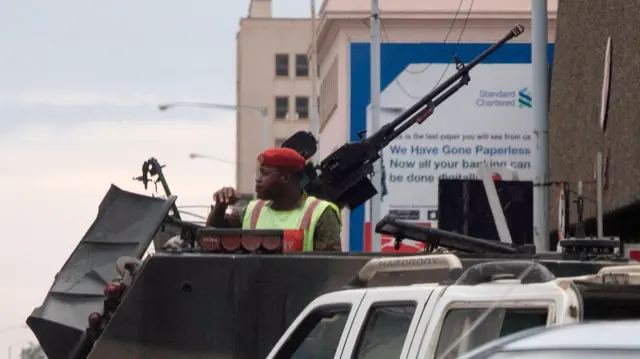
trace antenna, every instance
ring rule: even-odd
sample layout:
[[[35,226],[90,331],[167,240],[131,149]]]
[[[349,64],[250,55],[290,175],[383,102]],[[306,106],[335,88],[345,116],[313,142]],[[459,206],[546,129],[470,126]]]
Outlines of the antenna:
[[[579,238],[583,238],[586,236],[585,231],[583,214],[584,216],[584,208],[583,181],[578,181],[577,197],[575,201],[576,205],[577,215],[577,221],[575,237]]]

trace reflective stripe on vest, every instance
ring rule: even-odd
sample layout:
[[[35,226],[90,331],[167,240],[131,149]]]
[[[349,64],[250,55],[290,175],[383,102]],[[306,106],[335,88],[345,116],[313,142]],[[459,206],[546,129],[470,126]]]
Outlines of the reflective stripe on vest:
[[[302,207],[289,211],[274,211],[269,207],[268,202],[260,200],[251,202],[247,208],[247,212],[243,222],[243,228],[250,229],[271,229],[276,228],[284,230],[284,248],[286,252],[313,251],[313,237],[317,220],[325,209],[330,206],[331,203],[309,196]]]

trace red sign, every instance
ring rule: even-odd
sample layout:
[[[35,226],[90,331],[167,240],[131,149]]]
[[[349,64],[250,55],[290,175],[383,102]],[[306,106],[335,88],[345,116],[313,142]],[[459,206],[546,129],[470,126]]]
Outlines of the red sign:
[[[628,253],[628,258],[633,260],[640,261],[640,250],[629,250]]]
[[[416,253],[424,250],[426,246],[423,243],[410,240],[403,240],[397,252],[394,247],[395,242],[395,238],[383,235],[381,237],[381,252],[390,253]]]
[[[427,247],[423,243],[410,240],[403,240],[401,244],[399,249],[396,251],[394,247],[395,242],[395,238],[391,236],[385,235],[381,235],[381,252],[388,253],[416,253],[422,251]],[[365,223],[365,252],[371,252],[372,248],[372,240],[371,223]],[[429,223],[416,223],[419,225],[429,227],[432,225]]]

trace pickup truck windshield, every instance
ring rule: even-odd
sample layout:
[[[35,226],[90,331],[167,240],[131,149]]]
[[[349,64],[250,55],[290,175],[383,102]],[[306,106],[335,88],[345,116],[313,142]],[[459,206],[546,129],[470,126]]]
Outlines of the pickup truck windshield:
[[[494,308],[473,331],[468,332],[473,325],[489,308],[462,308],[449,310],[445,316],[436,349],[436,358],[441,358],[443,354],[447,353],[446,359],[455,358],[475,348],[492,340],[526,329],[546,325],[548,316],[548,308]],[[447,352],[450,346],[466,334],[466,335],[451,351]]]
[[[481,357],[484,359],[510,359],[514,358],[523,359],[570,359],[574,358],[587,359],[600,359],[604,358],[611,359],[625,359],[640,358],[640,350],[595,350],[591,349],[587,350],[545,350],[523,351],[512,351],[496,353],[491,355]]]

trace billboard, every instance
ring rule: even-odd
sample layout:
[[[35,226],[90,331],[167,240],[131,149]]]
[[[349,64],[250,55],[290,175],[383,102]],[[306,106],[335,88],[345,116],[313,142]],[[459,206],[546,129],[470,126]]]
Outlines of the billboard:
[[[442,104],[430,118],[421,125],[416,125],[390,144],[382,153],[382,161],[383,177],[382,215],[393,213],[402,218],[427,226],[437,227],[438,180],[442,178],[476,179],[477,168],[485,163],[493,168],[515,170],[521,180],[532,180],[534,164],[532,160],[535,150],[532,107],[531,86],[530,44],[507,44],[471,71],[471,82]],[[390,122],[401,112],[412,105],[440,82],[455,72],[455,65],[450,62],[454,53],[463,61],[468,62],[492,44],[427,44],[383,44],[381,54],[381,125]],[[357,132],[366,129],[370,134],[370,92],[369,45],[364,43],[351,43],[351,106],[350,110],[351,140],[357,140]],[[368,251],[371,247],[371,226],[369,222],[369,205],[350,212],[350,251]],[[408,242],[400,250],[404,252],[418,251],[423,248],[420,244]],[[393,251],[393,241],[389,238],[382,238],[382,249]],[[549,46],[549,58],[552,58],[553,45]]]

